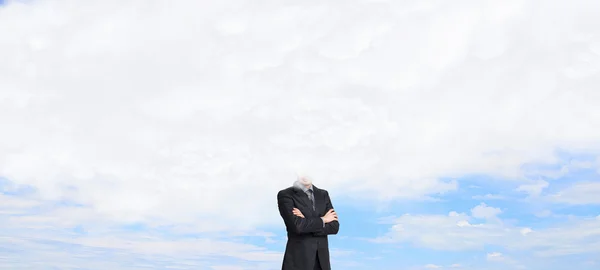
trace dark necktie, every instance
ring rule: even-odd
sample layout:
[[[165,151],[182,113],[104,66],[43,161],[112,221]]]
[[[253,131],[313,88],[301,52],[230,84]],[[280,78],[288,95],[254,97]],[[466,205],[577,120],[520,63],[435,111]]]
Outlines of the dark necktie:
[[[313,191],[312,189],[308,189],[306,193],[307,193],[308,197],[311,202],[313,210],[314,212],[315,208],[315,205]]]

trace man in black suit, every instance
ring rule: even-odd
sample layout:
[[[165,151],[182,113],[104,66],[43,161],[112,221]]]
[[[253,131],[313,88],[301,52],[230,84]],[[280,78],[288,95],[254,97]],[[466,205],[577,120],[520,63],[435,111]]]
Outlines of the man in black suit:
[[[300,175],[292,187],[279,191],[277,196],[279,212],[286,226],[288,239],[282,266],[282,270],[331,270],[328,243],[328,235],[334,235],[338,233],[339,229],[339,224],[337,215],[333,209],[329,195],[326,190],[318,188],[312,184],[312,180],[307,175]]]

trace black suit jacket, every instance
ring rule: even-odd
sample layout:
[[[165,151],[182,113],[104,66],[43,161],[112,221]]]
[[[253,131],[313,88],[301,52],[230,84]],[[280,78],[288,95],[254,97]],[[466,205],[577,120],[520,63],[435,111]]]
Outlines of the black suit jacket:
[[[277,196],[279,212],[286,226],[288,239],[282,266],[282,270],[313,270],[317,253],[318,253],[322,270],[331,270],[327,235],[337,234],[339,230],[339,222],[335,221],[328,223],[323,226],[323,222],[321,218],[328,210],[333,208],[328,192],[313,185],[313,189],[315,201],[315,210],[312,209],[311,203],[307,195],[300,189],[292,187],[279,191]],[[296,217],[292,212],[292,208],[298,208],[303,214],[305,218]]]

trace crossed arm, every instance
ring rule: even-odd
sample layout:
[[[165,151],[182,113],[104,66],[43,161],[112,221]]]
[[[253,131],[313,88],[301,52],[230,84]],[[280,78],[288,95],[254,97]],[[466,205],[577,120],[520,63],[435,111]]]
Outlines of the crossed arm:
[[[338,233],[339,229],[339,224],[338,220],[334,220],[327,223],[324,223],[324,227],[322,231],[317,232],[313,232],[314,237],[315,236],[334,235]],[[326,197],[326,210],[325,208],[326,213],[333,211],[333,207],[329,196],[327,192],[325,193]],[[293,208],[293,213],[296,217],[305,218],[305,217],[298,208]],[[322,220],[325,222],[325,219]]]
[[[282,217],[287,228],[288,228],[293,232],[297,234],[301,234],[323,232],[327,226],[323,227],[323,222],[321,218],[316,217],[302,218],[297,216],[293,214],[294,204],[293,200],[290,195],[282,191],[280,191],[277,196],[279,212]]]
[[[326,223],[324,229],[320,232],[314,233],[315,236],[334,235],[338,233],[339,229],[339,224],[338,220],[333,220],[332,222]],[[333,210],[333,208],[328,192],[325,192],[326,200],[326,207],[325,211],[327,212],[331,210]]]

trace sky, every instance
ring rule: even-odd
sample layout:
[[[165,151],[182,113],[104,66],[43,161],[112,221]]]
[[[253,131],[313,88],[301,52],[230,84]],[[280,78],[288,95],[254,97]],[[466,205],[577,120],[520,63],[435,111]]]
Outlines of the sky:
[[[600,0],[513,0],[412,0],[254,1],[30,0],[26,1],[0,0],[0,269],[145,269],[280,270],[286,239],[285,228],[276,206],[276,192],[292,185],[299,170],[313,176],[315,186],[328,190],[341,223],[339,234],[329,237],[333,269],[419,270],[424,269],[482,270],[519,269],[600,269],[600,65]]]

